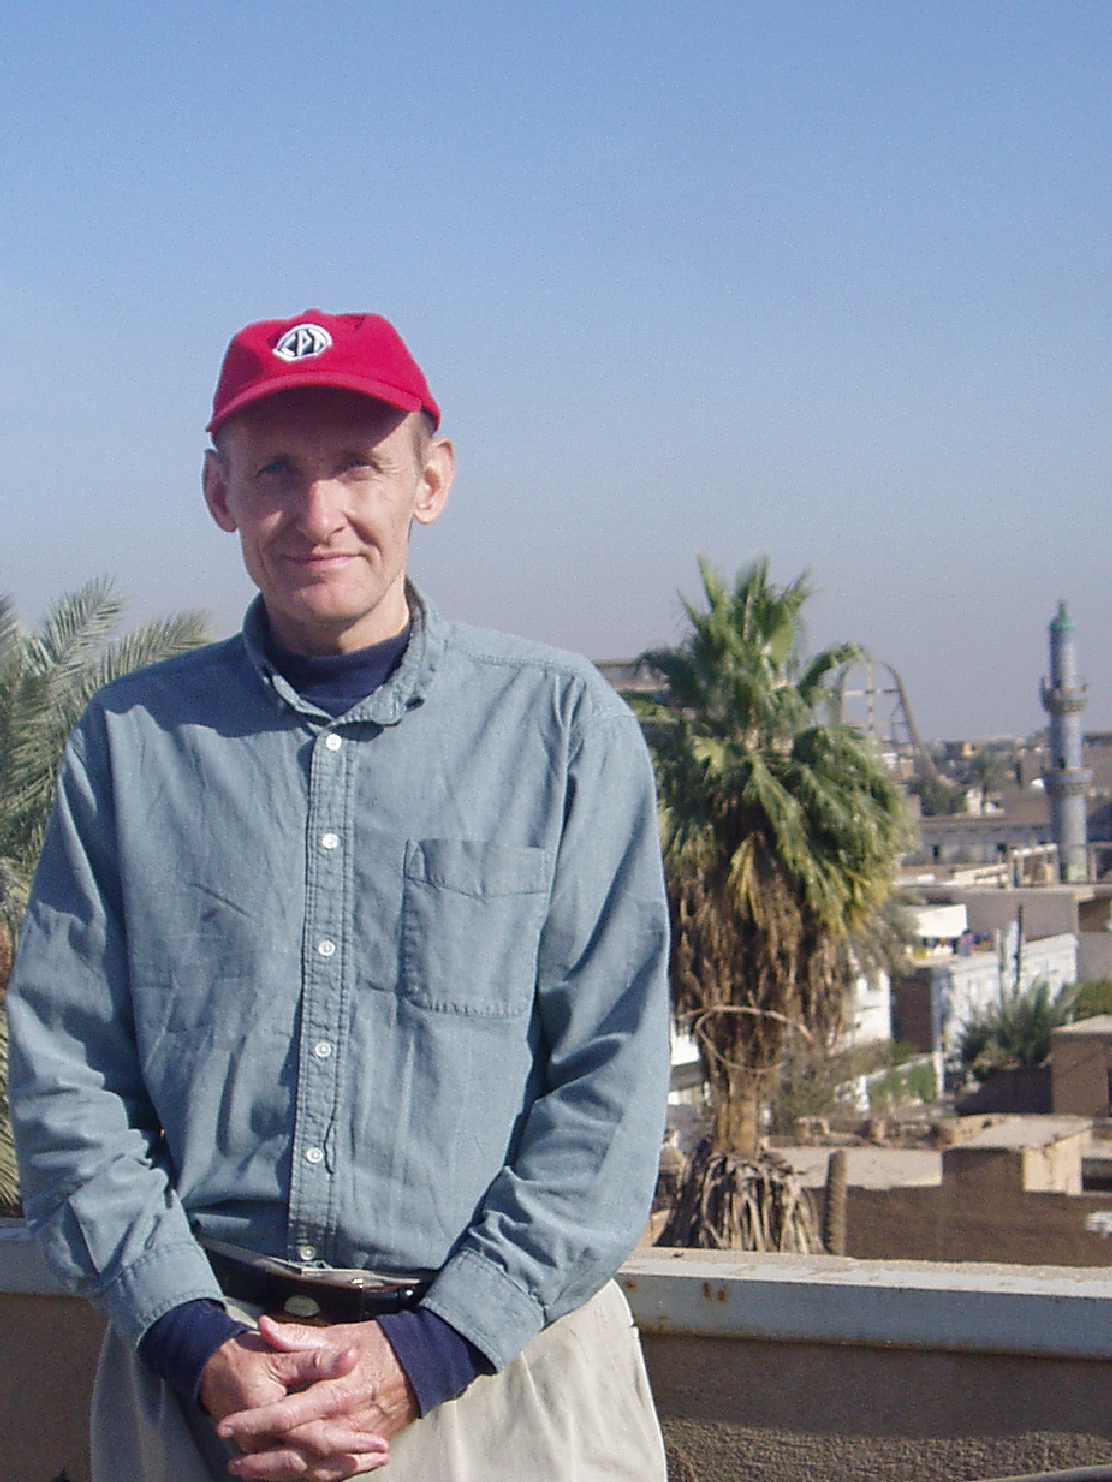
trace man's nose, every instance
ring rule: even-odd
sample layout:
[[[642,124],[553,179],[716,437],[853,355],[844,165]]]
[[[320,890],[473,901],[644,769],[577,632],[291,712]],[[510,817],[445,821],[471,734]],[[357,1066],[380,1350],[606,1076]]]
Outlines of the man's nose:
[[[337,480],[319,479],[307,483],[304,487],[298,510],[298,525],[305,535],[316,541],[328,540],[343,523],[343,488]]]

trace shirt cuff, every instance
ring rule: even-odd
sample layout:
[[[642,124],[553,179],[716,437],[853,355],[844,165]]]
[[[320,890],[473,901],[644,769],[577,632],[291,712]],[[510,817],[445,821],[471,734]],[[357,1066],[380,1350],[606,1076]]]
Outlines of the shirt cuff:
[[[228,1339],[250,1330],[248,1325],[230,1316],[223,1306],[209,1298],[187,1302],[172,1309],[151,1325],[138,1345],[138,1356],[148,1370],[166,1382],[182,1397],[197,1402],[203,1370],[209,1359]]]
[[[378,1322],[388,1341],[414,1392],[422,1417],[442,1403],[461,1394],[479,1374],[494,1373],[493,1366],[485,1356],[447,1322],[427,1308],[420,1307],[414,1310],[381,1316]]]

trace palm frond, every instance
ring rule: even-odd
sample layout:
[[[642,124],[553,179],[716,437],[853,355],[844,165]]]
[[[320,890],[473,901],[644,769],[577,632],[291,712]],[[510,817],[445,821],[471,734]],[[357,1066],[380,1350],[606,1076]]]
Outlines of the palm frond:
[[[81,688],[87,692],[84,697],[85,704],[95,691],[134,671],[189,652],[209,641],[208,617],[202,612],[184,612],[171,618],[153,620],[108,646],[87,669]]]
[[[123,599],[116,595],[111,577],[98,577],[90,580],[74,593],[67,594],[54,603],[37,631],[30,636],[29,667],[31,672],[43,675],[72,668],[81,664],[107,640],[124,608]]]
[[[23,631],[16,615],[12,599],[7,594],[0,594],[0,675],[4,674],[17,659],[23,638]]]

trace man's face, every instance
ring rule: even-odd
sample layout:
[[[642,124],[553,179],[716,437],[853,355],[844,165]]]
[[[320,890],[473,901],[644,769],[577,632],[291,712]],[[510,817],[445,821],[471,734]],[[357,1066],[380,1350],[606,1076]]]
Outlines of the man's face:
[[[328,388],[307,388],[279,393],[233,417],[220,432],[220,452],[206,455],[204,497],[220,529],[239,533],[245,566],[261,592],[274,637],[293,652],[316,655],[348,653],[397,635],[408,621],[404,586],[411,521],[430,525],[445,507],[454,469],[452,446],[446,439],[423,439],[417,417],[351,392]]]

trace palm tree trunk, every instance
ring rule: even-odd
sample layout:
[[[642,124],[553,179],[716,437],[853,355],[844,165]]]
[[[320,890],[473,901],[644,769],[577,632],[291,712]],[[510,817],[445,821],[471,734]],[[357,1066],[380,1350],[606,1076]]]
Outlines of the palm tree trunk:
[[[716,1151],[733,1153],[743,1158],[755,1158],[760,1137],[760,1112],[764,1077],[749,1068],[723,1068],[715,1076],[714,1089],[715,1119],[713,1145]]]
[[[812,1199],[786,1165],[765,1159],[757,1161],[714,1150],[709,1139],[704,1139],[694,1154],[669,1217],[656,1242],[659,1246],[810,1253],[821,1250]]]

